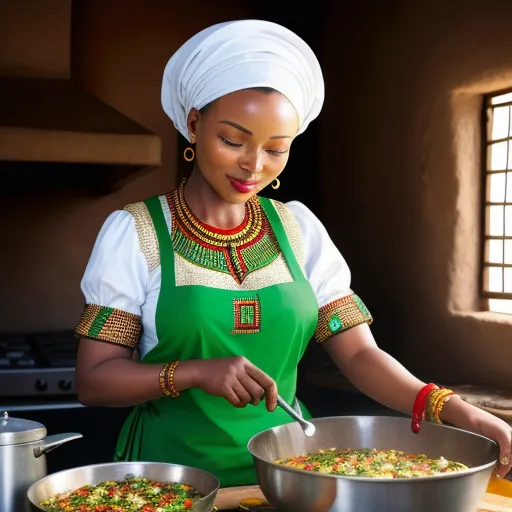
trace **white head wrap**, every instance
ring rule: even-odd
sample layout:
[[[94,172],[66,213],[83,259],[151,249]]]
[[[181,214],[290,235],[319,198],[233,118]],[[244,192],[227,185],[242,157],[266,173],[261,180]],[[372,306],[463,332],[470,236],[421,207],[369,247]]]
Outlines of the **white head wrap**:
[[[255,87],[270,87],[282,93],[295,106],[300,122],[299,134],[305,130],[311,121],[319,115],[324,99],[324,82],[319,62],[310,47],[298,36],[287,28],[271,22],[256,20],[242,20],[217,24],[199,32],[180,47],[168,62],[164,71],[161,95],[163,109],[173,122],[177,130],[188,140],[187,117],[192,108],[200,109],[211,102],[227,94],[240,90]]]

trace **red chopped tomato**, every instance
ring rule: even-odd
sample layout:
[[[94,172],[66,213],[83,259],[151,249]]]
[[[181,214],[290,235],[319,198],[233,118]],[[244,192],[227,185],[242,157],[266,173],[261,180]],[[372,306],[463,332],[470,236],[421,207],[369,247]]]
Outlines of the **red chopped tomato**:
[[[152,507],[148,505],[145,505],[141,510],[141,512],[155,512],[155,509]]]
[[[185,501],[184,499],[183,505],[187,508],[191,508],[193,504],[192,500],[188,499],[186,499]]]

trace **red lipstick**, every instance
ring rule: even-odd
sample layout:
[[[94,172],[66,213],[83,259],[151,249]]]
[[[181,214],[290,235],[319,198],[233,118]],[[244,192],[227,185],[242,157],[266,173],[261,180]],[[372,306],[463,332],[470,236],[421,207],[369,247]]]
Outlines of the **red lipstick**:
[[[228,176],[228,180],[229,180],[232,186],[237,192],[242,194],[246,194],[256,189],[259,183],[258,181],[251,181],[239,180]]]

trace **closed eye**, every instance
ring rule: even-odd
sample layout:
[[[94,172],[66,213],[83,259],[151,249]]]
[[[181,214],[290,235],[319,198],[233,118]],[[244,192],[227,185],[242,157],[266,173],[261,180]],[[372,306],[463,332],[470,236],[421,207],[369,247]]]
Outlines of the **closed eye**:
[[[220,136],[220,139],[227,145],[233,147],[241,147],[244,145],[241,143],[235,143],[224,137]]]
[[[277,156],[281,156],[287,153],[289,151],[287,150],[282,151],[274,150],[267,150],[267,152],[273,155]]]
[[[222,136],[218,136],[222,141],[222,142],[231,147],[235,147],[238,148],[243,146],[243,144],[241,143],[237,143],[233,142],[226,138]],[[282,151],[276,150],[266,150],[267,152],[268,153],[274,156],[281,156],[287,153],[289,151],[287,150]]]

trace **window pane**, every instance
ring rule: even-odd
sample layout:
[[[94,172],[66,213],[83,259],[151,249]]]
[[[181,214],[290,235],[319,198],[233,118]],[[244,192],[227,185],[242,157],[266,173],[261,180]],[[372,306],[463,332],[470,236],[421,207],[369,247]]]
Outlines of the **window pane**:
[[[492,104],[498,104],[503,103],[512,102],[512,92],[508,92],[510,93],[503,94],[492,98],[491,101]]]
[[[488,197],[490,202],[502,203],[505,199],[505,192],[507,173],[493,173],[488,175]],[[512,195],[512,184],[506,184],[511,190],[511,197]]]
[[[499,263],[497,264],[503,263],[503,240],[486,240],[486,262],[491,263]]]
[[[503,292],[503,269],[500,267],[488,267],[486,270],[486,278],[487,290],[491,292]]]
[[[505,235],[508,236],[512,236],[512,206],[506,206],[505,209]]]
[[[512,293],[512,268],[505,268],[504,271],[504,291],[507,293]]]
[[[490,147],[490,170],[505,170],[507,167],[507,155],[508,145],[507,141],[493,144]]]
[[[503,206],[494,206],[487,206],[487,223],[487,234],[493,236],[504,236],[503,215]]]
[[[507,138],[510,130],[509,123],[510,107],[500,107],[493,109],[492,120],[492,140]]]
[[[500,299],[489,299],[489,310],[495,312],[507,314],[512,314],[512,300]]]
[[[508,172],[507,174],[506,185],[507,189],[506,194],[506,202],[512,202],[512,172]]]
[[[500,267],[488,267],[487,271],[488,273],[488,279],[487,283],[488,285],[487,289],[492,292],[503,292],[503,269]]]
[[[512,169],[512,144],[509,143],[511,142],[507,142],[508,146],[508,154],[507,169]]]
[[[504,263],[508,264],[512,264],[512,240],[505,240],[505,259]]]

